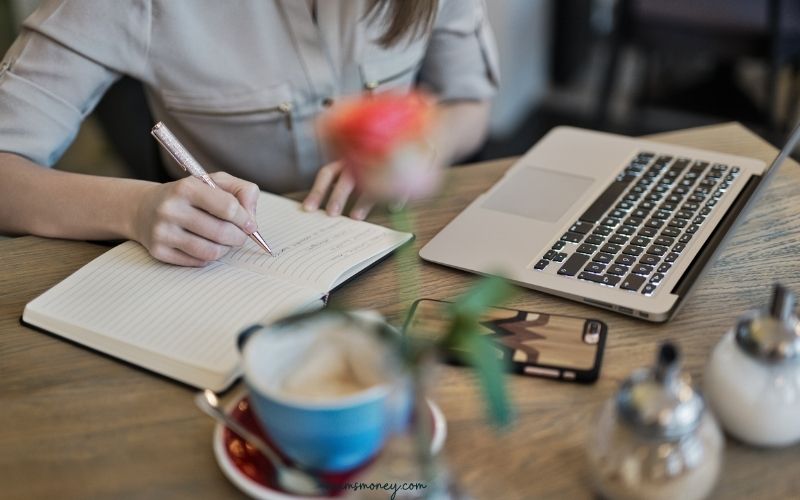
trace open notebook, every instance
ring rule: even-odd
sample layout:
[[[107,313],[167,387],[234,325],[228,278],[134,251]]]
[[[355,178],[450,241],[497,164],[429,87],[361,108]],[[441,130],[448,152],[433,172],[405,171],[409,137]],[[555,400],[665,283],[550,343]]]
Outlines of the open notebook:
[[[196,387],[223,390],[240,375],[235,341],[239,331],[254,323],[266,323],[296,311],[323,307],[323,297],[334,288],[411,239],[412,235],[344,217],[330,217],[322,212],[307,213],[294,201],[262,192],[258,207],[258,228],[276,254],[272,258],[250,240],[243,246],[204,268],[186,268],[164,264],[153,259],[139,243],[130,241],[111,249],[26,305],[23,315],[24,322]]]

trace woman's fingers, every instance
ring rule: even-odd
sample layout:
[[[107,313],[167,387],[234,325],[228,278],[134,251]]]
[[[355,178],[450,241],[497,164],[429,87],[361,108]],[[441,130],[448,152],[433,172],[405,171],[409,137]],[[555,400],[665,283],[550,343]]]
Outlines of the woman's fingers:
[[[253,183],[233,176],[224,172],[211,173],[210,176],[220,188],[232,194],[246,210],[255,218],[257,204],[260,193],[259,187]]]
[[[224,221],[232,223],[249,235],[258,228],[252,216],[242,205],[237,197],[223,189],[213,189],[203,185],[198,179],[188,178],[195,183],[184,183],[180,180],[176,188],[178,196],[186,199],[191,205],[208,213]]]
[[[219,244],[197,235],[186,230],[177,225],[173,224],[163,230],[159,238],[157,246],[179,251],[189,258],[197,261],[204,265],[209,262],[217,260],[224,256],[230,250],[229,246]],[[167,251],[167,253],[179,258],[181,257],[173,252]]]
[[[342,170],[342,163],[337,161],[328,164],[322,167],[318,172],[312,187],[310,191],[303,202],[303,208],[307,211],[313,211],[318,209],[331,187],[339,176]]]
[[[349,172],[345,171],[340,174],[340,175],[331,193],[326,205],[326,211],[328,215],[335,216],[340,215],[342,212],[348,199],[355,188],[355,180]]]
[[[373,207],[375,203],[374,199],[366,195],[361,195],[357,200],[350,212],[350,217],[357,220],[364,220],[367,216]]]
[[[242,229],[232,223],[220,219],[190,205],[186,204],[179,207],[175,212],[172,219],[177,225],[192,233],[215,243],[227,246],[240,246],[246,243],[247,236]]]
[[[202,267],[208,264],[208,262],[194,258],[179,250],[163,245],[159,245],[151,249],[150,252],[152,256],[161,261],[170,264],[191,267]]]

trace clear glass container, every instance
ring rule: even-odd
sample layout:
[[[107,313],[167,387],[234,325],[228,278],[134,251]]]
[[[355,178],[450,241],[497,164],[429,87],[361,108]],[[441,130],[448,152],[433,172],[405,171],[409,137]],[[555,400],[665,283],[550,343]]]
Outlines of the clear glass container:
[[[588,456],[592,476],[596,489],[608,499],[702,499],[709,495],[717,481],[721,465],[724,439],[712,414],[706,410],[702,397],[692,388],[687,376],[680,373],[680,363],[677,349],[669,343],[661,347],[656,365],[652,368],[636,371],[621,386],[617,394],[604,405],[588,442]]]

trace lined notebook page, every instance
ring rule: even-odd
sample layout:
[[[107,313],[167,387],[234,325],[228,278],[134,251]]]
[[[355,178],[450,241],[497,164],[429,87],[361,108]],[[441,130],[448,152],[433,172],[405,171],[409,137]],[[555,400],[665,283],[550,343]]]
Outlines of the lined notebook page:
[[[330,217],[322,211],[305,212],[299,203],[263,191],[259,199],[257,220],[260,232],[276,255],[270,256],[249,241],[242,247],[224,257],[225,262],[289,280],[297,284],[311,287],[323,293],[333,288],[343,276],[349,277],[351,269],[362,267],[365,262],[394,249],[412,237],[409,233],[403,233],[362,221],[357,221],[344,216]]]
[[[102,345],[86,344],[114,355],[159,371],[152,360],[131,359],[125,355],[125,346],[132,346],[147,352],[218,373],[228,373],[235,369],[238,357],[235,342],[237,333],[253,323],[276,318],[305,307],[320,297],[316,292],[218,262],[201,269],[167,265],[156,261],[137,243],[127,242],[105,253],[26,306],[38,316],[53,317],[61,324],[72,325],[78,330],[98,333]],[[81,342],[80,335],[71,336],[67,330],[54,332]],[[117,349],[108,349],[110,339],[120,341]]]

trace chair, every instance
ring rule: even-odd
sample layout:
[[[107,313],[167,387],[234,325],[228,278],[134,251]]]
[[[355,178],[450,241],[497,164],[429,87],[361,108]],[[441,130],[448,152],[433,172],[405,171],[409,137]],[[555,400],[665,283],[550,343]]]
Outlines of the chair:
[[[110,144],[126,165],[134,178],[159,182],[165,182],[171,180],[167,173],[159,155],[158,145],[149,133],[154,123],[149,108],[142,84],[138,81],[128,77],[123,77],[109,88],[94,111],[94,115],[100,123]]]
[[[651,56],[668,53],[691,55],[701,53],[712,55],[718,61],[729,66],[747,57],[757,58],[767,63],[768,69],[765,92],[769,99],[767,109],[762,110],[766,125],[774,131],[785,128],[785,124],[779,123],[776,103],[780,69],[790,62],[795,76],[800,65],[800,3],[792,0],[617,0],[615,8],[615,26],[610,36],[610,53],[605,75],[602,80],[596,110],[596,121],[600,127],[607,123],[609,101],[616,82],[621,50],[628,45],[646,52]],[[653,74],[652,57],[646,59],[647,73]],[[792,100],[797,102],[797,92],[793,92]]]

